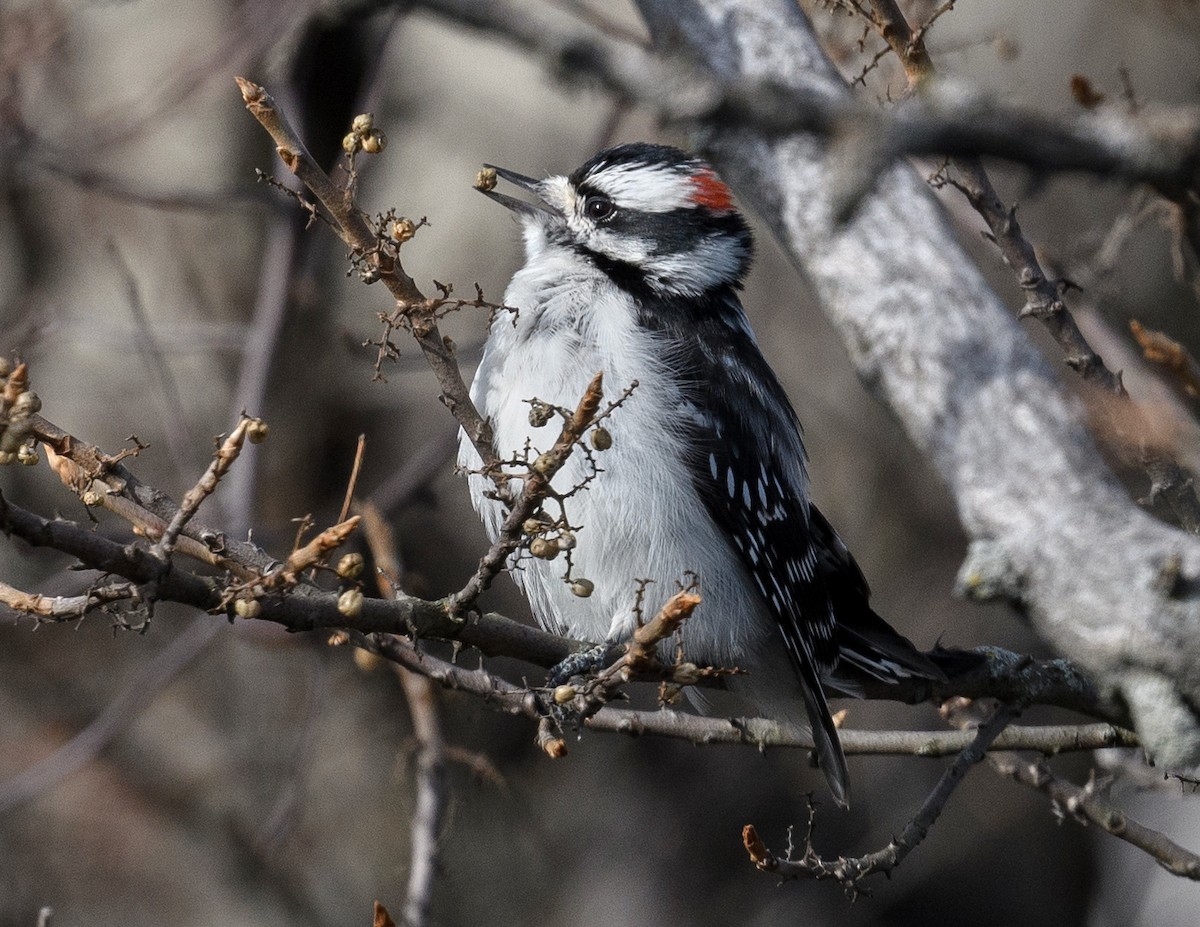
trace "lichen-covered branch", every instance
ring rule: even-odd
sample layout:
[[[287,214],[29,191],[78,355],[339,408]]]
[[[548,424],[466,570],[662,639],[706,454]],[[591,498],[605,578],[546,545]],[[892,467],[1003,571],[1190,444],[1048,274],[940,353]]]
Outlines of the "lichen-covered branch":
[[[787,133],[703,118],[695,126],[699,143],[734,188],[768,225],[812,283],[862,379],[892,412],[944,479],[972,542],[971,587],[1018,603],[1044,639],[1089,672],[1100,689],[1136,706],[1135,722],[1148,752],[1167,768],[1200,764],[1200,671],[1200,598],[1186,581],[1200,574],[1200,541],[1142,512],[1111,472],[1084,424],[1077,404],[964,253],[923,180],[904,165],[886,169],[850,221],[838,221],[836,171],[824,139],[805,132]],[[659,48],[685,49],[725,86],[766,85],[790,90],[798,100],[820,93],[843,98],[851,93],[821,50],[806,19],[794,3],[780,0],[638,0]],[[1030,138],[1042,131],[1029,123]]]

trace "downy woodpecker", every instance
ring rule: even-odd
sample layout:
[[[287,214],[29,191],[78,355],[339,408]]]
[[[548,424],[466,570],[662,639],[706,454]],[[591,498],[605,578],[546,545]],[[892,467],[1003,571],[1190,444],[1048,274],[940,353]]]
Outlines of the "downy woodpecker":
[[[867,584],[853,557],[810,499],[800,424],[787,396],[756,343],[737,295],[752,259],[752,236],[728,189],[708,164],[673,147],[627,144],[601,151],[571,174],[538,181],[497,167],[498,176],[535,196],[533,203],[487,189],[485,194],[514,211],[523,226],[526,261],[508,286],[504,303],[518,312],[495,317],[470,394],[494,429],[495,449],[501,458],[548,449],[559,433],[559,419],[531,416],[531,399],[573,409],[597,371],[610,391],[638,382],[638,387],[606,423],[612,446],[593,458],[576,451],[551,483],[559,493],[589,481],[564,504],[571,524],[579,526],[572,551],[572,575],[589,579],[595,590],[582,598],[565,577],[563,561],[532,558],[521,550],[511,572],[544,629],[587,640],[617,642],[632,633],[639,580],[650,579],[642,606],[647,619],[675,592],[686,573],[696,576],[703,601],[683,630],[687,659],[746,670],[728,682],[763,714],[810,726],[820,766],[839,805],[849,801],[846,763],[822,685],[853,696],[864,675],[891,682],[908,677],[942,678],[938,668],[870,609]],[[479,456],[463,436],[458,463],[468,471],[472,501],[494,541],[506,513],[479,471]]]

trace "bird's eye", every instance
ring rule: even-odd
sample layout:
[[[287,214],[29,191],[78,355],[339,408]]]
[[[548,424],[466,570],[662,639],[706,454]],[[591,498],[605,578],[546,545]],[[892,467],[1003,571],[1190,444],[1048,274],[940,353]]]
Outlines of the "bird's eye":
[[[616,211],[616,206],[609,198],[599,195],[593,195],[584,202],[584,211],[586,216],[594,222],[603,222],[612,218]]]

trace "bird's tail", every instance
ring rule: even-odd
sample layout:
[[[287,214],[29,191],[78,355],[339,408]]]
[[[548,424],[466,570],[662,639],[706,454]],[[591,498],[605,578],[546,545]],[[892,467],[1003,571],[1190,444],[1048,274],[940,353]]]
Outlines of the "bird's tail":
[[[852,621],[839,621],[837,636],[839,660],[835,669],[825,677],[825,684],[847,695],[862,697],[864,683],[871,681],[894,684],[913,678],[945,683],[947,675],[939,665],[867,607],[856,611]]]
[[[843,808],[849,808],[849,774],[845,756],[820,679],[809,661],[800,661],[797,667],[806,710],[810,723],[818,765],[828,784],[833,798],[837,805]]]

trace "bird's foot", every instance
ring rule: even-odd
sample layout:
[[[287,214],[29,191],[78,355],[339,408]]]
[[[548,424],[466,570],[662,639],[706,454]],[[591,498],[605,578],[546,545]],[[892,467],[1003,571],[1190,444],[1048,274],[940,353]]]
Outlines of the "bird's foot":
[[[550,670],[547,679],[547,687],[553,688],[563,684],[575,675],[585,675],[603,668],[607,661],[611,649],[609,644],[602,644],[573,653]]]

